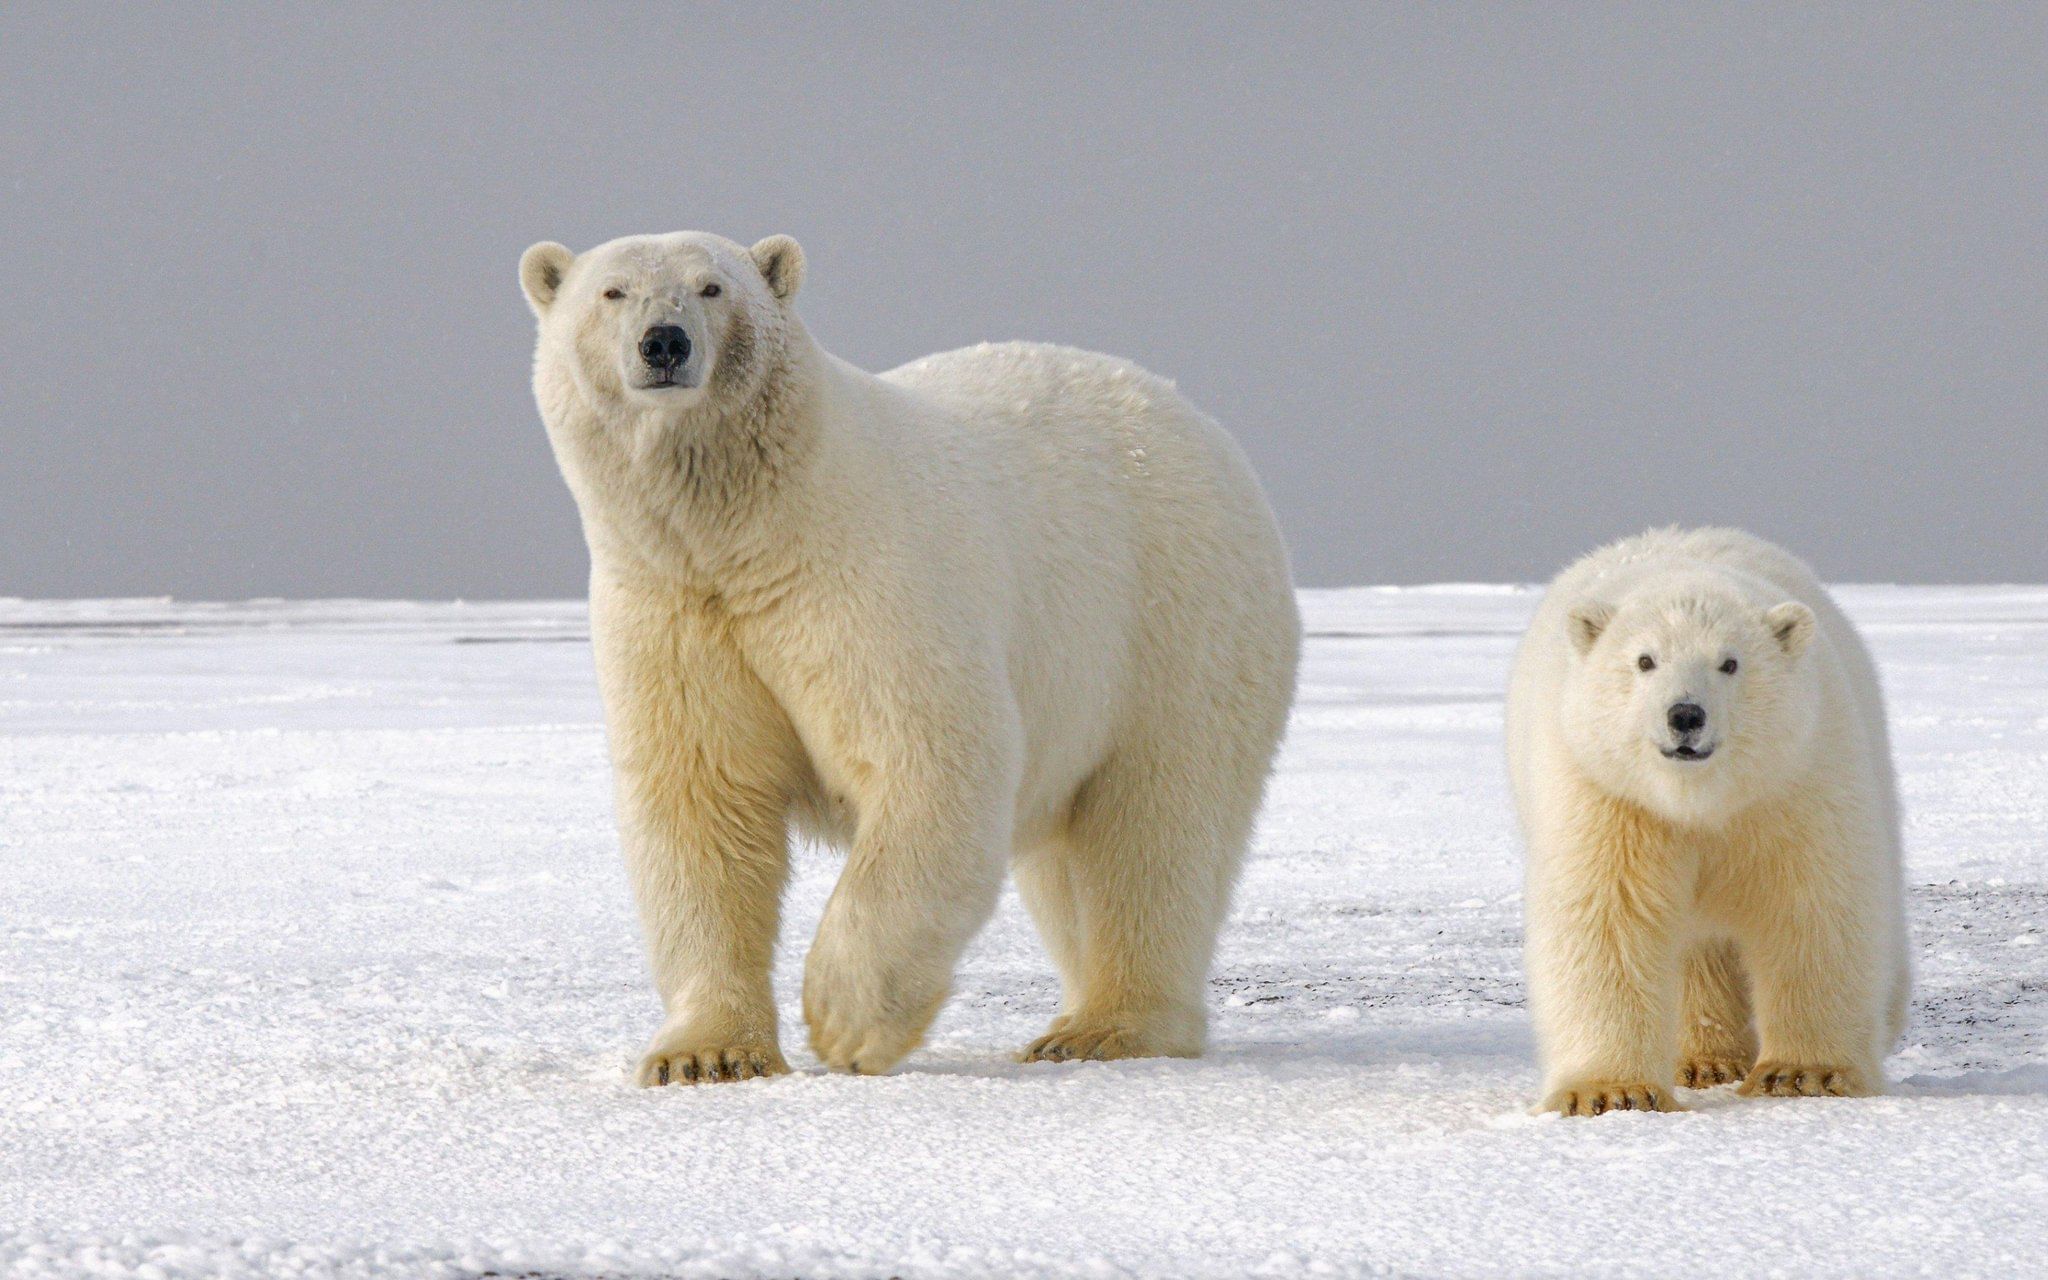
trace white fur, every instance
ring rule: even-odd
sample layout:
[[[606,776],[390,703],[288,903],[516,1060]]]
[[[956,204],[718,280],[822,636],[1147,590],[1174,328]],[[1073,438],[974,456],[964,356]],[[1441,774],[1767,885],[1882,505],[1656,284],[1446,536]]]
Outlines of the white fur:
[[[1736,530],[1672,530],[1625,539],[1581,559],[1553,582],[1515,659],[1507,707],[1509,763],[1527,851],[1528,973],[1549,1108],[1579,1114],[1613,1108],[1673,1108],[1673,1082],[1702,1086],[1742,1077],[1746,1093],[1864,1093],[1882,1090],[1882,1060],[1901,1028],[1909,989],[1895,790],[1879,679],[1863,643],[1807,567],[1779,548]],[[1678,741],[1666,717],[1677,701],[1704,708],[1703,762],[1667,757]]]
[[[1197,1054],[1203,1045],[1205,971],[1291,698],[1300,631],[1282,543],[1261,491],[1235,443],[1165,382],[1121,360],[1055,347],[1009,343],[933,356],[875,377],[815,346],[791,307],[805,266],[795,242],[780,236],[749,249],[712,235],[623,238],[579,256],[545,243],[527,252],[520,276],[540,322],[534,391],[591,547],[593,628],[617,778],[620,824],[666,1017],[642,1064],[641,1080],[729,1078],[782,1069],[769,971],[791,823],[850,851],[805,966],[804,1007],[814,1049],[833,1068],[883,1071],[917,1045],[944,998],[958,954],[989,915],[1010,865],[1064,979],[1063,1009],[1031,1057]],[[652,323],[681,325],[693,343],[678,386],[641,388],[634,341]]]

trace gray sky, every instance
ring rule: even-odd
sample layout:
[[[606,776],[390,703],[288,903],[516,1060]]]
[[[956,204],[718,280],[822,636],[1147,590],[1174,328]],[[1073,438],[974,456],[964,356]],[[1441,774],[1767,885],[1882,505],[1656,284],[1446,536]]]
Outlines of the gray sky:
[[[1306,584],[1541,578],[1595,541],[1664,521],[1738,523],[1790,544],[1835,580],[2048,580],[2048,7],[1317,7],[750,7],[145,7],[0,5],[0,595],[569,595],[582,591],[585,554],[529,395],[531,323],[514,278],[525,245],[684,228],[798,236],[810,259],[801,310],[824,345],[871,369],[986,338],[1052,339],[1128,355],[1169,376],[1237,433],[1262,471]]]

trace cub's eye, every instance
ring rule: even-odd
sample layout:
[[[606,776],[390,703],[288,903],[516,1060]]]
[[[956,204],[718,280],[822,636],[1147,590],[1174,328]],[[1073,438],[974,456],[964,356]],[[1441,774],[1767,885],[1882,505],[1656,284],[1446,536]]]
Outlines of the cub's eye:
[[[1647,672],[1654,670],[1657,665],[1653,657],[1647,654],[1639,655],[1636,665],[1640,671]]]
[[[716,283],[712,283],[704,286],[700,291],[700,296],[707,298],[714,298],[720,296],[722,292],[722,287]]]
[[[1719,668],[1720,672],[1725,675],[1732,675],[1736,673],[1739,665],[1737,659],[1731,658],[1723,662]]]
[[[623,290],[615,287],[605,289],[602,296],[606,299],[611,300],[619,300],[624,298],[625,294]]]

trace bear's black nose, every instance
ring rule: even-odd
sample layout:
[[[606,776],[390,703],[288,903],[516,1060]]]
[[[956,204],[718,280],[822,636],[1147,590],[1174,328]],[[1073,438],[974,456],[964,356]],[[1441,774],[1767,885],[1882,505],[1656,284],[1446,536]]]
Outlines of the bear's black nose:
[[[675,369],[684,364],[689,357],[691,346],[687,333],[680,327],[673,325],[659,325],[648,328],[639,344],[639,351],[644,361],[651,367],[658,369]]]
[[[1690,735],[1698,733],[1706,724],[1707,718],[1705,711],[1699,705],[1688,702],[1681,702],[1672,705],[1668,710],[1667,719],[1670,728],[1676,733],[1682,735]]]

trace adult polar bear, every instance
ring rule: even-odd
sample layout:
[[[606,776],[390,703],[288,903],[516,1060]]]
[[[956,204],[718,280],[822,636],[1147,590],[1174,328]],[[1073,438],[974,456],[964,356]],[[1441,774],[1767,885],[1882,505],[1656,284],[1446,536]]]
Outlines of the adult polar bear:
[[[527,250],[519,276],[539,323],[534,392],[592,552],[591,623],[615,769],[621,832],[666,1017],[638,1068],[641,1083],[730,1079],[783,1071],[770,974],[791,822],[850,851],[806,962],[803,1001],[813,1049],[833,1069],[884,1071],[917,1046],[946,995],[957,956],[992,911],[1008,863],[1064,980],[1061,1011],[1027,1059],[1194,1055],[1203,1048],[1205,972],[1292,696],[1300,630],[1283,545],[1259,486],[1235,443],[1164,381],[1109,357],[1042,345],[981,345],[871,376],[821,351],[792,309],[805,262],[797,242],[777,235],[748,248],[706,233],[621,238],[578,256],[551,242]]]
[[[1669,530],[1628,538],[1584,557],[1553,582],[1516,657],[1507,710],[1510,771],[1530,856],[1526,902],[1530,995],[1546,1072],[1544,1107],[1578,1115],[1613,1109],[1675,1109],[1671,1084],[1706,1086],[1742,1078],[1747,1094],[1860,1094],[1882,1089],[1881,1062],[1902,1026],[1909,987],[1895,792],[1879,679],[1863,644],[1807,567],[1776,546],[1735,530]]]

